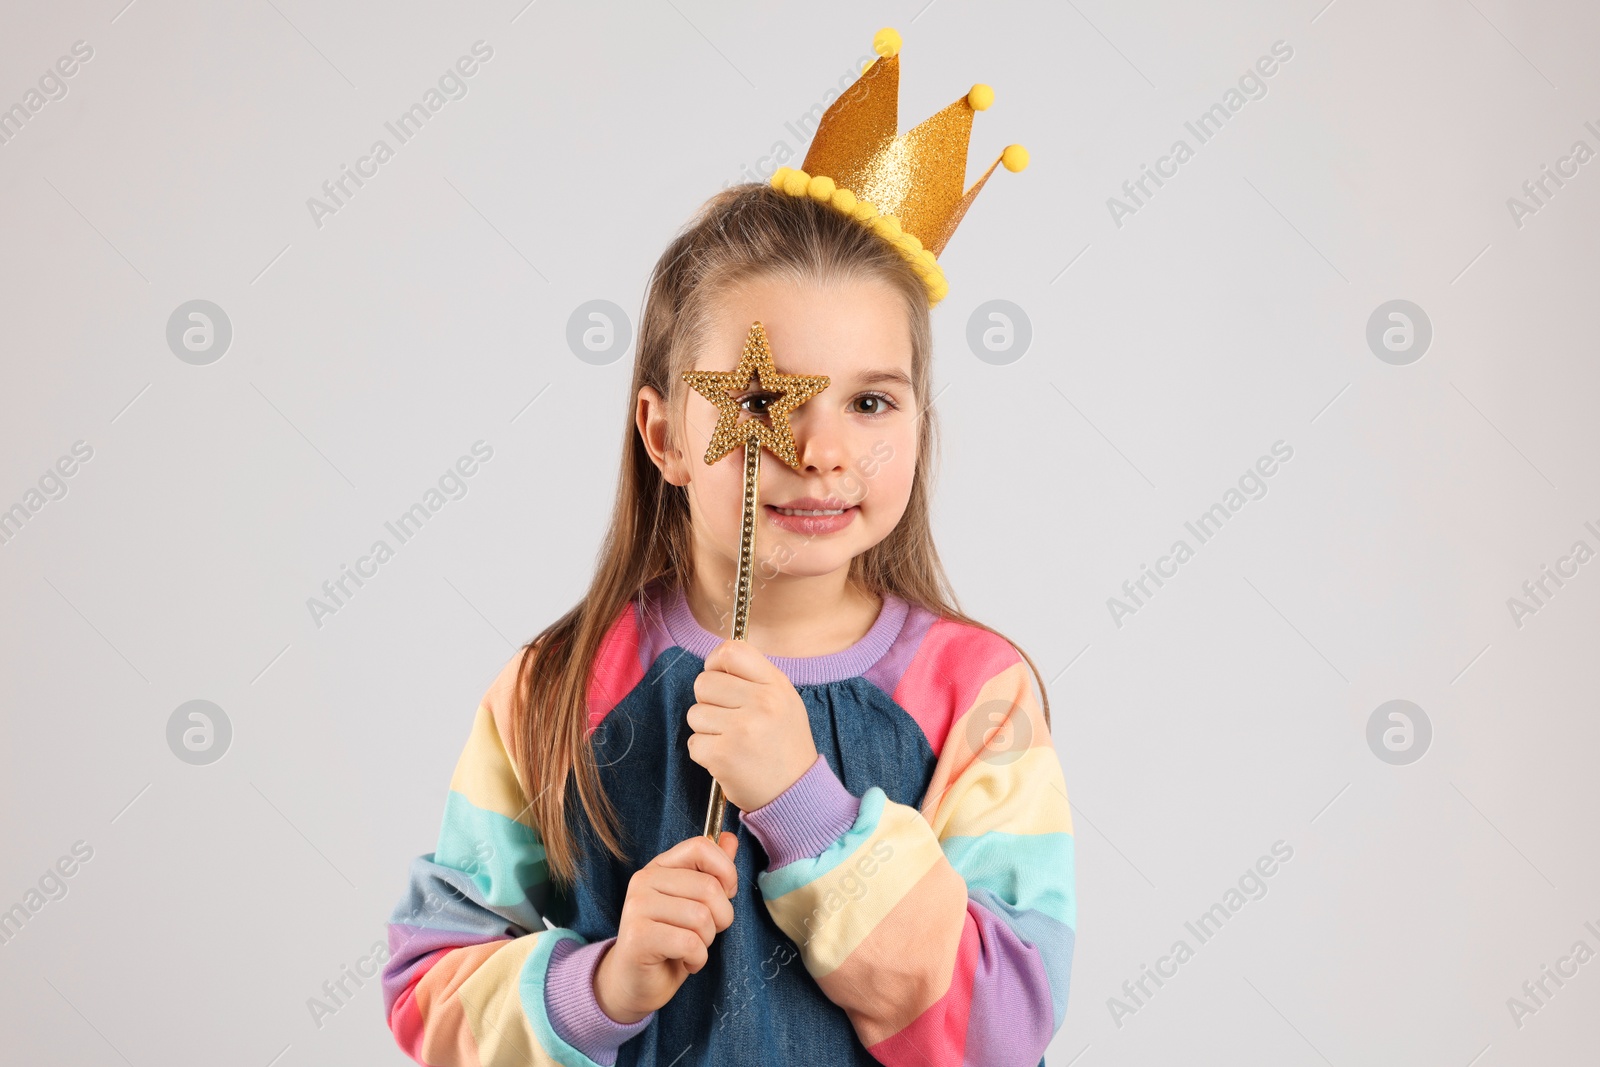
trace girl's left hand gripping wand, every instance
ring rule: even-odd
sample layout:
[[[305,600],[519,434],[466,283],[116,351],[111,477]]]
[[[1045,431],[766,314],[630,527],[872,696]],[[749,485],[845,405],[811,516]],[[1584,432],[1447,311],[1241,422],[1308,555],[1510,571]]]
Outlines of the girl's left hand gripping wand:
[[[720,415],[704,458],[707,465],[716,462],[742,444],[744,459],[742,516],[731,639],[745,640],[748,621],[757,509],[759,505],[760,450],[763,445],[797,471],[800,465],[788,417],[797,407],[829,386],[829,377],[781,374],[775,368],[762,322],[756,321],[750,327],[739,363],[733,372],[688,371],[682,376],[688,384],[718,407]],[[715,841],[722,830],[725,813],[725,797],[720,783],[713,779],[703,834]],[[765,397],[766,408],[742,420],[743,402]]]

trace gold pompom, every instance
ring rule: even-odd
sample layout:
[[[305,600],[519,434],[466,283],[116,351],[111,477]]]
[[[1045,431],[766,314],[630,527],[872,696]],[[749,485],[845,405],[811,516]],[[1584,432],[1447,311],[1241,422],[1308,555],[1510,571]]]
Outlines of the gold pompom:
[[[1001,159],[1001,163],[1009,172],[1020,172],[1026,168],[1030,159],[1028,151],[1021,144],[1013,144],[1004,149]]]
[[[859,198],[850,190],[840,186],[830,177],[823,175],[812,176],[800,170],[781,165],[770,178],[768,184],[788,195],[797,197],[808,196],[856,219],[894,246],[912,267],[922,281],[928,296],[930,309],[938,304],[948,290],[948,285],[934,255],[914,233],[904,230],[898,218],[891,214],[881,214],[871,202]],[[1025,151],[1018,146],[1013,146],[1023,153],[1025,165]]]
[[[898,54],[903,40],[895,29],[886,27],[878,31],[873,38],[873,49],[879,55],[885,57],[892,57]]]
[[[985,111],[993,104],[995,95],[993,90],[989,85],[979,83],[973,86],[966,98],[969,105],[974,111]]]

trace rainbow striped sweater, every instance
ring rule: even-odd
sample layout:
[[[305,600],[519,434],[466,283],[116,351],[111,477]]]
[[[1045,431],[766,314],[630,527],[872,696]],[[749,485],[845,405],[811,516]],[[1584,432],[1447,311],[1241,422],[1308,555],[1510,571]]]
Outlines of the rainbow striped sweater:
[[[801,778],[763,808],[739,812],[735,920],[712,944],[708,962],[659,1010],[631,1025],[609,1019],[594,1000],[593,971],[615,938],[629,877],[658,854],[700,832],[712,780],[688,755],[685,717],[704,658],[722,640],[697,624],[680,591],[650,587],[614,620],[595,663],[588,696],[590,742],[629,854],[621,860],[601,847],[576,802],[570,816],[585,856],[571,888],[552,883],[522,784],[508,755],[511,697],[521,653],[512,657],[481,700],[452,777],[435,851],[412,860],[409,884],[389,920],[383,991],[388,1024],[402,1049],[418,1063],[446,1067],[821,1063],[937,1066],[1039,1064],[1066,1011],[1076,923],[1072,823],[1061,767],[1022,656],[1003,638],[887,597],[871,631],[844,652],[805,658],[772,657],[805,702],[819,757]]]

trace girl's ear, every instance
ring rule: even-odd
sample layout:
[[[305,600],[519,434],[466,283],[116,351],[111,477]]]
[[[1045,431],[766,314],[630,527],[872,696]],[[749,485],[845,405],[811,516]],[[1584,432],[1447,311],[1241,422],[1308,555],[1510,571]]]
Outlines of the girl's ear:
[[[652,386],[641,386],[636,405],[636,424],[641,438],[652,461],[661,472],[666,481],[676,486],[686,486],[690,480],[688,466],[682,451],[672,446],[670,425],[665,401]]]

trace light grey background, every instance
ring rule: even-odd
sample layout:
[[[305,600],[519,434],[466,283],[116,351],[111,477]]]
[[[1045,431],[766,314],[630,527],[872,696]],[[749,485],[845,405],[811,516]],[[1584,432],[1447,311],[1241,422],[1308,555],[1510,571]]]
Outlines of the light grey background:
[[[0,910],[19,902],[78,840],[94,855],[0,952],[0,1059],[23,1063],[299,1065],[406,1062],[384,1027],[376,979],[319,1027],[307,1003],[378,942],[413,855],[431,850],[451,769],[482,691],[515,647],[568,607],[583,588],[613,490],[632,354],[600,366],[568,348],[568,317],[603,299],[636,316],[648,267],[695,206],[783,142],[800,159],[795,123],[856,67],[880,25],[903,33],[902,129],[985,81],[998,99],[974,124],[972,175],[1014,141],[1033,153],[1026,173],[997,172],[942,256],[952,294],[934,313],[944,446],[936,530],[966,608],[1027,647],[1045,670],[1078,833],[1080,926],[1068,1014],[1050,1064],[1560,1065],[1591,1061],[1600,1045],[1600,960],[1590,961],[1519,1025],[1507,1002],[1581,940],[1600,951],[1596,688],[1600,561],[1590,561],[1518,626],[1507,601],[1580,540],[1600,550],[1595,299],[1600,160],[1587,163],[1519,226],[1506,201],[1581,141],[1600,149],[1600,12],[1590,4],[1496,0],[1014,4],[408,3],[6,2],[0,41],[0,106],[10,107],[80,39],[94,54],[0,151],[0,509],[16,505],[78,440],[94,453],[0,550],[4,794]],[[306,604],[480,439],[494,456],[345,606],[316,625]],[[481,39],[494,57],[335,214],[314,223],[307,203]],[[1117,625],[1107,604],[1280,439],[1294,457],[1134,614]],[[232,323],[231,347],[208,366],[181,361],[167,345],[168,317],[195,299],[214,301]],[[1421,360],[1395,366],[1367,347],[1368,316],[1397,298],[1424,308],[1434,336]],[[1389,699],[1414,701],[1433,727],[1423,759],[1393,766],[1367,746],[1368,718]],[[168,718],[189,700],[214,701],[233,728],[222,759],[192,766],[168,749]],[[1033,337],[1021,359],[985,362],[967,345],[969,318],[991,299],[1021,308]],[[1184,129],[1278,41],[1294,53],[1207,144]],[[1203,946],[1186,929],[1279,840],[1294,856]],[[1119,227],[1106,202],[1182,136],[1196,154]],[[1196,953],[1130,1014],[1111,1004],[1181,937]]]

